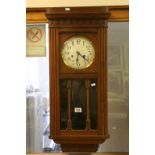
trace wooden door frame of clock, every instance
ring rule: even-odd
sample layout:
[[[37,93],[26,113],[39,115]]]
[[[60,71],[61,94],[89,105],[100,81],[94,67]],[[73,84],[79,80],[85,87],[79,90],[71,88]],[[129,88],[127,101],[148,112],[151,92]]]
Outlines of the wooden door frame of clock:
[[[26,8],[26,22],[27,24],[32,23],[48,23],[48,21],[45,15],[46,9],[48,8]],[[129,20],[129,6],[109,6],[111,14],[110,19],[109,17],[109,22],[128,22]]]

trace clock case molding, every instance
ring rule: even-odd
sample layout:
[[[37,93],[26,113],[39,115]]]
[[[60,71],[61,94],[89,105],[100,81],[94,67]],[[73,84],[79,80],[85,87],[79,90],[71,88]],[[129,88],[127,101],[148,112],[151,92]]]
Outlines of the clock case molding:
[[[107,25],[108,19],[110,15],[109,9],[105,7],[96,7],[98,8],[90,7],[75,7],[77,8],[71,8],[71,10],[66,12],[65,8],[51,8],[47,9],[46,16],[49,21],[49,31],[50,61],[50,126],[51,130],[50,137],[52,139],[57,143],[61,144],[62,150],[66,152],[77,151],[84,152],[97,151],[98,144],[103,143],[109,136],[107,126]],[[59,85],[60,87],[59,79],[82,79],[87,79],[96,78],[98,83],[97,92],[97,130],[92,130],[86,127],[86,130],[72,130],[69,122],[67,130],[60,130],[60,91]],[[96,50],[96,54],[95,59],[92,65],[86,69],[80,70],[75,70],[66,66],[63,62],[61,56],[61,49],[63,44],[66,40],[75,35],[81,35],[91,40],[94,44]]]

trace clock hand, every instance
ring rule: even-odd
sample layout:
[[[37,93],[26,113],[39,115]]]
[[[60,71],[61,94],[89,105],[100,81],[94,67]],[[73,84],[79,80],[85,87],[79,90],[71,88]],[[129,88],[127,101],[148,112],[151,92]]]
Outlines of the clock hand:
[[[89,62],[87,58],[86,59],[86,55],[83,55],[83,59],[88,62]]]
[[[80,52],[77,51],[77,54],[81,56],[82,57],[83,57]]]
[[[77,54],[83,58],[85,61],[85,55],[83,55],[79,52],[77,50]]]
[[[81,53],[77,51],[77,54],[81,56],[84,60],[85,61],[89,62],[87,58],[86,59],[86,55],[82,55]]]

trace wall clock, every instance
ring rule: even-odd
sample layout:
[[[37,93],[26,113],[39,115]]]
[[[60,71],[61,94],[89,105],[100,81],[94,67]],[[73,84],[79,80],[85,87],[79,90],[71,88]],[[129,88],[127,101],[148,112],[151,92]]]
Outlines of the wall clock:
[[[57,143],[61,144],[62,151],[73,152],[86,152],[97,151],[98,145],[106,140],[109,136],[107,128],[107,21],[110,14],[107,8],[101,7],[77,7],[75,8],[51,8],[47,9],[46,15],[49,21],[50,47],[50,124],[51,130],[50,137]]]

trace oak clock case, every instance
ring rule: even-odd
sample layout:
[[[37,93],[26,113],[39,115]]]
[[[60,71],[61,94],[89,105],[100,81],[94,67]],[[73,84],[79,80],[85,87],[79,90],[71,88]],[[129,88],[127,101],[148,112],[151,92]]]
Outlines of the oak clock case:
[[[69,12],[64,9],[66,8],[54,8],[48,9],[46,15],[49,20],[50,44],[50,126],[51,130],[50,137],[57,143],[61,144],[62,151],[72,152],[70,151],[79,152],[97,152],[98,144],[103,143],[108,136],[107,123],[107,50],[106,46],[107,34],[107,21],[109,14],[107,8],[102,8],[84,7],[82,8],[71,8]]]

